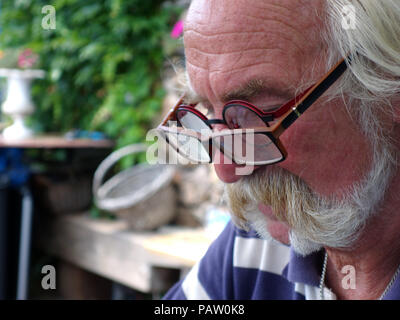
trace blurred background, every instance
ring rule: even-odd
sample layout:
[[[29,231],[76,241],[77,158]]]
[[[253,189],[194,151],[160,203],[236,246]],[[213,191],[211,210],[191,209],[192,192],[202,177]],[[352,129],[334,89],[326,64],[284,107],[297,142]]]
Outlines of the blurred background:
[[[149,164],[146,160],[146,152],[153,141],[145,141],[149,130],[156,127],[164,115],[180,97],[184,80],[184,58],[182,41],[183,19],[191,0],[57,0],[2,0],[0,4],[0,100],[1,106],[0,133],[0,299],[159,299],[177,281],[183,278],[229,221],[229,215],[222,201],[223,187],[210,166],[188,164],[174,155],[179,165]]]

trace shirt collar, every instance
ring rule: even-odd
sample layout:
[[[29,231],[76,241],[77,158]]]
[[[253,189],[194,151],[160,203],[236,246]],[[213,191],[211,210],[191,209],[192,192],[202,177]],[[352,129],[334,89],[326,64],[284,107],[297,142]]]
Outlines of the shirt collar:
[[[398,274],[396,278],[391,287],[386,294],[382,299],[383,300],[400,300],[400,275]]]
[[[283,271],[282,275],[289,281],[293,283],[302,283],[304,284],[318,287],[319,285],[321,275],[323,266],[324,254],[324,249],[306,256],[305,257],[300,255],[293,250],[293,248],[290,248],[290,257],[289,262]],[[400,273],[396,278],[391,287],[383,298],[383,300],[400,300]]]
[[[283,271],[283,276],[289,281],[295,283],[301,283],[314,286],[318,286],[319,284],[322,271],[324,256],[324,251],[322,250],[311,254],[306,256],[302,256],[297,253],[291,247],[290,252],[290,259],[288,264]]]

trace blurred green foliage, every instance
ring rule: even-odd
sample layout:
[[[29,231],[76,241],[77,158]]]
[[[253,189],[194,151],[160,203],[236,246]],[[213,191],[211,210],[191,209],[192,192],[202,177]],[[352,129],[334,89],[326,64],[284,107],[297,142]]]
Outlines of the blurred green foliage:
[[[48,72],[45,80],[37,80],[33,83],[32,92],[37,109],[31,120],[35,129],[40,132],[64,132],[74,128],[101,131],[117,141],[117,148],[132,143],[144,141],[148,129],[155,124],[151,122],[159,112],[164,94],[161,82],[161,70],[166,57],[163,47],[163,39],[168,38],[173,24],[177,21],[182,10],[171,1],[158,0],[55,0],[50,2],[46,0],[1,0],[0,25],[2,29],[0,35],[0,50],[19,47],[30,48],[40,56],[40,67]],[[56,29],[45,30],[42,26],[42,20],[46,14],[42,12],[42,7],[50,4],[56,9]]]

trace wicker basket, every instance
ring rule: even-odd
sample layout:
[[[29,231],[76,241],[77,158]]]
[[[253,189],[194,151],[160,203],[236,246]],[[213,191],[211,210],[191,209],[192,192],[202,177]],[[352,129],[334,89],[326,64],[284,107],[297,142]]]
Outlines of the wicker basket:
[[[127,221],[130,228],[134,230],[153,230],[168,223],[175,217],[176,211],[176,192],[171,183],[176,170],[172,166],[164,165],[155,165],[141,164],[125,170],[118,173],[101,185],[105,175],[110,168],[123,157],[127,155],[146,151],[146,146],[139,144],[133,144],[118,150],[109,155],[99,166],[96,171],[93,180],[93,194],[95,203],[99,208],[113,213],[118,217]]]

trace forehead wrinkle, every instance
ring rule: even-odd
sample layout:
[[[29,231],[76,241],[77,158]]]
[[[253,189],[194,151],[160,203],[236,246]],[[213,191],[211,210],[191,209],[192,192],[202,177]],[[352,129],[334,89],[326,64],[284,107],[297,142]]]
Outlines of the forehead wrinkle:
[[[288,35],[282,34],[281,30],[271,33],[263,32],[257,33],[257,35],[239,32],[235,34],[224,35],[208,38],[199,32],[188,32],[185,36],[185,49],[186,61],[200,68],[208,69],[212,72],[219,71],[217,72],[230,71],[235,70],[240,68],[251,67],[245,58],[250,56],[254,64],[266,63],[265,58],[268,57],[272,59],[276,59],[280,57],[285,57],[288,59],[295,56],[297,57],[306,55],[305,52],[306,48],[298,46]],[[275,60],[270,62],[275,63]]]
[[[216,45],[212,48],[190,46],[186,46],[185,51],[185,57],[186,63],[201,69],[208,70],[212,73],[228,73],[247,69],[255,66],[262,67],[268,67],[268,65],[275,65],[281,61],[278,61],[279,57],[284,57],[288,59],[292,56],[303,56],[304,52],[300,52],[300,48],[294,53],[289,52],[285,48],[286,39],[281,39],[281,43],[269,44],[256,44],[240,48],[225,48],[215,49]],[[285,62],[282,66],[283,71],[286,65],[293,62]],[[293,63],[296,68],[301,65]]]
[[[237,43],[246,44],[247,49],[260,50],[269,48],[270,47],[285,47],[288,43],[296,50],[300,52],[304,51],[304,44],[309,42],[300,39],[293,36],[294,32],[279,21],[275,20],[272,20],[268,22],[268,30],[265,25],[257,31],[253,30],[248,31],[238,30],[230,32],[222,32],[222,31],[211,33],[206,32],[200,28],[186,30],[184,37],[185,50],[197,50],[201,53],[205,53],[210,55],[214,54],[231,53],[235,53],[243,49],[238,48]],[[214,43],[221,44],[215,47]],[[271,27],[274,30],[271,32]]]
[[[192,56],[197,55],[197,56],[201,55],[208,56],[216,56],[224,54],[227,55],[233,55],[242,54],[240,55],[246,54],[255,53],[259,52],[260,55],[264,53],[265,53],[266,50],[283,50],[275,47],[263,46],[260,45],[260,47],[254,47],[248,48],[244,50],[241,48],[235,50],[231,49],[226,51],[221,51],[223,50],[213,52],[201,50],[200,48],[193,47],[189,47],[186,49],[187,55]]]
[[[215,33],[214,25],[221,22],[221,16],[223,20],[219,29],[222,32],[237,31],[237,25],[239,22],[244,29],[248,29],[253,27],[260,28],[265,20],[272,20],[277,17],[292,28],[300,21],[308,23],[311,19],[301,19],[300,13],[304,13],[314,6],[310,4],[306,5],[307,1],[289,0],[285,1],[281,0],[274,1],[268,0],[251,0],[251,6],[248,2],[242,1],[236,1],[234,4],[226,6],[226,2],[235,2],[231,0],[223,2],[219,0],[217,1],[209,0],[207,1],[201,0],[199,1],[193,1],[188,14],[189,19],[186,20],[185,31],[190,30],[192,26],[201,25],[203,31],[209,35]],[[262,22],[255,24],[248,23],[255,19],[259,20]],[[247,30],[251,32],[256,30]]]
[[[271,25],[274,25],[275,32],[282,38],[292,42],[299,48],[303,48],[305,44],[309,43],[315,36],[312,32],[305,32],[305,30],[309,31],[310,27],[315,27],[316,23],[316,2],[292,0],[285,1],[261,0],[259,1],[253,0],[251,5],[239,0],[239,6],[243,9],[238,9],[236,5],[220,6],[217,1],[211,1],[207,4],[201,1],[197,1],[196,10],[189,10],[189,17],[186,21],[185,28],[185,33],[198,32],[197,37],[202,36],[212,40],[215,37],[236,37],[240,34],[246,37],[251,37],[259,33],[267,35],[271,29]],[[213,14],[209,11],[213,7]],[[235,41],[229,41],[231,44]]]
[[[260,68],[262,67],[275,66],[276,62],[271,57],[271,60],[266,61],[265,53],[263,54],[262,50],[256,55],[253,53],[258,52],[258,50],[252,50],[253,56],[254,54],[253,60],[257,60],[252,63],[249,63],[245,61],[241,63],[241,59],[245,56],[249,56],[246,54],[251,50],[246,50],[242,52],[238,52],[234,54],[216,55],[214,60],[213,57],[205,53],[203,54],[192,54],[198,51],[187,50],[186,59],[186,64],[199,69],[203,70],[207,70],[211,73],[218,73],[223,74],[236,72],[241,70],[245,70],[256,66]],[[278,48],[268,48],[270,54],[274,53],[274,57],[280,54],[284,55],[284,51]],[[219,61],[220,57],[231,62],[227,63],[223,60],[224,64]],[[211,66],[209,62],[211,59],[214,62]],[[229,55],[229,59],[225,58]]]

